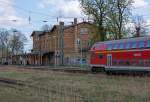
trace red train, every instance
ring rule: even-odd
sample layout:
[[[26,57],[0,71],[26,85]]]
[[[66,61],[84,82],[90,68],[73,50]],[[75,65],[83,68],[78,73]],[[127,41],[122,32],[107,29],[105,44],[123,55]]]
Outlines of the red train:
[[[92,70],[92,71],[96,71],[98,69],[103,69],[107,72],[112,71],[140,71],[145,72],[150,71],[150,36],[146,37],[132,38],[129,39],[115,40],[110,41],[98,42],[93,45],[91,49],[91,58],[90,63]]]

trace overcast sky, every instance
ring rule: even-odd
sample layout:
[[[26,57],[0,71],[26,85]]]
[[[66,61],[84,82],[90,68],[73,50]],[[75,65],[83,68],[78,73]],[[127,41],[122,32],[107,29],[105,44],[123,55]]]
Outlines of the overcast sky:
[[[79,17],[84,17],[84,15],[81,10],[80,7],[78,0],[0,0],[0,27],[4,27],[9,29],[11,28],[15,28],[22,31],[28,38],[29,39],[30,39],[30,35],[33,30],[39,30],[41,26],[45,24],[52,25],[57,24],[57,17],[66,17],[58,20],[65,20],[67,24],[74,20],[73,19],[72,17],[76,17],[81,18]],[[144,18],[149,22],[150,22],[150,0],[133,0],[135,1],[134,5],[135,9],[133,9],[133,13],[136,14],[143,15]],[[29,50],[31,47],[31,42],[29,42],[27,47],[28,47]],[[30,24],[29,21],[29,17],[30,19]],[[48,22],[43,22],[43,21],[47,21]]]

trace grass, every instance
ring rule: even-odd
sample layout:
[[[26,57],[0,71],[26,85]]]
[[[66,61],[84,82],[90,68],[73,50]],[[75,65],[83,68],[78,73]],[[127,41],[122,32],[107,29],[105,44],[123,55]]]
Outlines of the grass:
[[[8,70],[2,71],[4,70],[0,71],[0,77],[15,79],[25,81],[27,86],[21,86],[13,85],[2,83],[0,83],[0,102],[149,102],[150,100],[150,77],[141,77],[135,76],[137,77],[129,76],[108,76],[104,74],[74,74],[62,72],[44,71],[22,70]],[[27,85],[31,85],[35,87],[30,87]]]

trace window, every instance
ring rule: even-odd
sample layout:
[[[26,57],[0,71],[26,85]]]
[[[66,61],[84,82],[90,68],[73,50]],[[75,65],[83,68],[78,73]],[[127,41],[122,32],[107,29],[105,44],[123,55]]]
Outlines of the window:
[[[119,65],[124,65],[125,63],[125,61],[123,60],[119,60]]]
[[[117,49],[118,45],[119,44],[114,44],[113,49]]]
[[[39,40],[39,36],[37,34],[35,39],[38,40]]]
[[[83,57],[82,62],[85,62],[86,64],[86,59],[84,58]]]
[[[87,63],[85,58],[77,58],[76,61],[77,64],[86,64]]]
[[[102,59],[103,57],[103,55],[101,54],[99,54],[99,58]]]
[[[122,43],[120,43],[119,49],[123,49],[124,48],[124,44]]]
[[[130,61],[128,59],[125,63],[125,65],[129,66],[130,65]]]
[[[146,66],[150,66],[150,60],[146,60],[145,63],[146,61]]]
[[[112,50],[112,44],[108,44],[110,45],[107,45],[107,50]]]
[[[80,44],[80,38],[77,38],[76,43],[78,47]]]
[[[139,42],[139,48],[144,48],[144,41],[140,41],[142,42]]]
[[[150,40],[148,41],[147,42],[146,47],[150,47]]]
[[[129,49],[130,47],[130,42],[128,42],[127,44],[126,42],[126,47],[124,48]]]
[[[81,28],[80,30],[80,34],[88,34],[88,28]]]
[[[138,65],[139,66],[144,66],[144,60],[139,60]]]
[[[113,60],[112,64],[114,65],[112,66],[117,66],[118,65],[117,60]]]
[[[132,59],[131,62],[131,64],[129,65],[133,66],[137,66],[137,59]]]
[[[137,48],[137,43],[136,42],[132,42],[132,47],[130,48]]]

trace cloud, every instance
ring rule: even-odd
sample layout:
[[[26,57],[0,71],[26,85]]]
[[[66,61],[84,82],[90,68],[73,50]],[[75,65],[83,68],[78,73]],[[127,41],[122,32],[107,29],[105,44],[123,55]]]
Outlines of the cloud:
[[[133,6],[136,8],[141,7],[145,7],[149,6],[148,2],[147,2],[144,0],[134,0]]]
[[[13,0],[1,0],[0,5],[0,24],[4,26],[10,26],[14,27],[15,26],[19,26],[25,24],[24,19],[24,18],[18,16],[15,9],[13,5]]]
[[[82,11],[80,7],[80,4],[78,0],[59,0],[59,2],[58,2],[55,0],[41,0],[40,4],[38,5],[42,8],[51,7],[52,10],[56,12],[54,13],[58,13],[55,15],[62,16],[77,17],[81,17],[82,13]]]

